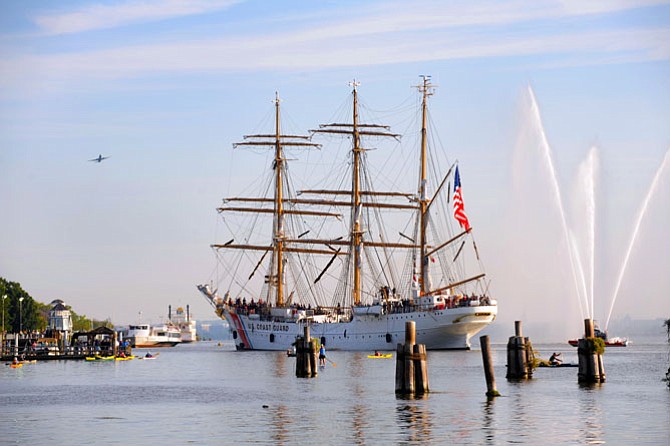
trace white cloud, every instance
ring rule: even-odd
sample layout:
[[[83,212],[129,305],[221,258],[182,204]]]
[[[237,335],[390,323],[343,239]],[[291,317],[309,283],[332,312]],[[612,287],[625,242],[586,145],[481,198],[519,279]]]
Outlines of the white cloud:
[[[670,60],[670,29],[607,31],[593,31],[555,35],[494,35],[471,35],[454,32],[420,33],[410,41],[405,34],[385,34],[366,40],[365,45],[357,44],[358,37],[342,37],[334,42],[317,28],[313,34],[305,32],[260,36],[255,38],[221,39],[186,43],[145,45],[83,53],[30,56],[0,62],[0,77],[6,82],[10,79],[20,80],[29,72],[47,80],[112,79],[164,73],[205,72],[240,72],[263,69],[299,70],[362,65],[394,64],[420,61],[539,55],[552,55],[560,60],[573,60],[579,65],[590,64],[594,57],[621,61]]]
[[[402,9],[400,4],[385,5],[383,12],[376,5],[361,9],[353,20],[347,15],[322,17],[323,24],[311,13],[309,19],[288,16],[289,26],[276,25],[274,33],[251,31],[248,35],[222,36],[176,43],[144,44],[84,52],[6,57],[0,61],[0,87],[7,92],[17,87],[51,88],[99,79],[119,79],[167,74],[243,72],[258,70],[318,70],[327,68],[392,64],[429,61],[542,55],[541,67],[557,67],[666,60],[670,59],[670,28],[626,28],[615,22],[616,28],[580,28],[559,25],[564,15],[600,13],[636,7],[630,2],[600,3],[579,9],[579,4],[545,3],[539,6],[524,7],[521,3],[481,2],[455,5],[438,3],[424,3],[420,11],[415,7]],[[196,12],[232,4],[230,0],[204,3],[192,2],[185,6],[173,0],[160,5],[155,2],[104,8],[79,21],[73,19],[67,26],[49,28],[61,32],[79,30]],[[538,20],[553,26],[513,26],[523,22],[533,23]],[[654,4],[656,0],[649,0],[642,5]],[[526,59],[525,66],[534,63]]]
[[[206,13],[227,8],[239,2],[241,0],[197,0],[191,1],[169,0],[146,0],[141,2],[126,2],[114,5],[93,4],[76,11],[39,16],[33,19],[43,32],[54,35],[75,33],[120,27],[133,24],[164,20],[176,17]]]

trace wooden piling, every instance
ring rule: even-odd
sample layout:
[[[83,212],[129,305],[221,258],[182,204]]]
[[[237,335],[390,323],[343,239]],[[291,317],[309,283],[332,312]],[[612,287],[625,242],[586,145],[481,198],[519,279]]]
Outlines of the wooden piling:
[[[403,393],[414,394],[416,389],[415,384],[415,376],[413,356],[412,354],[414,345],[412,344],[405,343],[403,348],[404,366],[404,380]]]
[[[396,393],[400,393],[404,388],[404,361],[403,357],[404,353],[404,344],[398,342],[396,349],[396,372],[395,376],[396,380],[395,385]]]
[[[507,370],[506,379],[524,379],[532,377],[532,370],[531,358],[533,357],[532,348],[529,338],[522,336],[522,321],[515,321],[515,336],[509,338],[507,346]]]
[[[319,348],[316,339],[311,339],[309,343],[309,350],[308,352],[310,377],[316,377],[318,373],[318,352]]]
[[[296,337],[296,377],[305,378],[316,377],[318,373],[317,359],[318,353],[318,348],[316,340],[310,338],[310,326],[305,326],[304,331],[304,337]]]
[[[595,337],[595,334],[593,320],[591,319],[586,319],[584,320],[585,332],[585,338]]]
[[[601,383],[605,382],[605,374],[602,356],[604,352],[604,341],[597,337],[596,339],[592,319],[584,319],[585,331],[584,338],[578,340],[578,360],[579,364],[578,373],[578,382],[583,383]]]
[[[407,321],[405,325],[405,343],[408,344],[415,344],[416,336],[416,325],[414,321]]]
[[[490,340],[488,335],[480,336],[480,342],[484,369],[487,388],[486,396],[490,398],[500,396],[500,394],[497,390],[496,385],[493,365],[491,357]]]
[[[415,369],[416,385],[415,389],[416,393],[429,393],[429,387],[426,357],[427,359],[426,348],[424,344],[414,344],[414,354],[417,359],[415,361]]]
[[[428,380],[426,346],[422,344],[415,344],[416,336],[415,321],[407,321],[405,328],[405,344],[397,344],[396,359],[396,393],[401,394],[424,394],[429,392],[429,384]]]

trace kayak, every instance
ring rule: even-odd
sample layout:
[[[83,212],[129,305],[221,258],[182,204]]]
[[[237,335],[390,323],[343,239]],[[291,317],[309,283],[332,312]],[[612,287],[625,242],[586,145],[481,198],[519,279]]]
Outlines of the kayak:
[[[93,357],[86,356],[85,359],[87,361],[111,361],[115,359],[115,357],[113,356],[106,356],[104,357],[102,356],[97,355]]]
[[[391,353],[386,353],[388,354],[374,355],[369,355],[366,357],[373,359],[387,359],[392,357],[394,355]]]
[[[131,355],[132,356],[120,357],[116,357],[115,360],[118,361],[126,361],[131,360],[135,358],[135,356]]]
[[[22,363],[19,363],[15,364],[10,364],[10,367],[13,368],[19,368],[23,367],[23,364]]]

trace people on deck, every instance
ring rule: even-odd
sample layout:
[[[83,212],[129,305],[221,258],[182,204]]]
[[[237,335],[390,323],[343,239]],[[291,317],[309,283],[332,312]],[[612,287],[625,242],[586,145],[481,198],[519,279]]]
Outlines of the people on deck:
[[[561,358],[560,359],[561,353],[558,353],[554,352],[550,357],[549,362],[552,365],[558,365],[563,362]]]
[[[325,366],[326,364],[326,350],[324,345],[322,344],[319,351],[319,363],[321,366]]]

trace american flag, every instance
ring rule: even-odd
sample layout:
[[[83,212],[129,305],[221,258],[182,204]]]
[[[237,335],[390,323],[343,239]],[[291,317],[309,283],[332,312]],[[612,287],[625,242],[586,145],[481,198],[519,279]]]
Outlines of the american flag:
[[[459,222],[460,226],[464,228],[466,231],[470,229],[470,225],[467,217],[465,213],[464,208],[461,191],[461,184],[459,171],[457,166],[456,168],[454,182],[454,190],[453,199],[454,215],[455,219]]]

